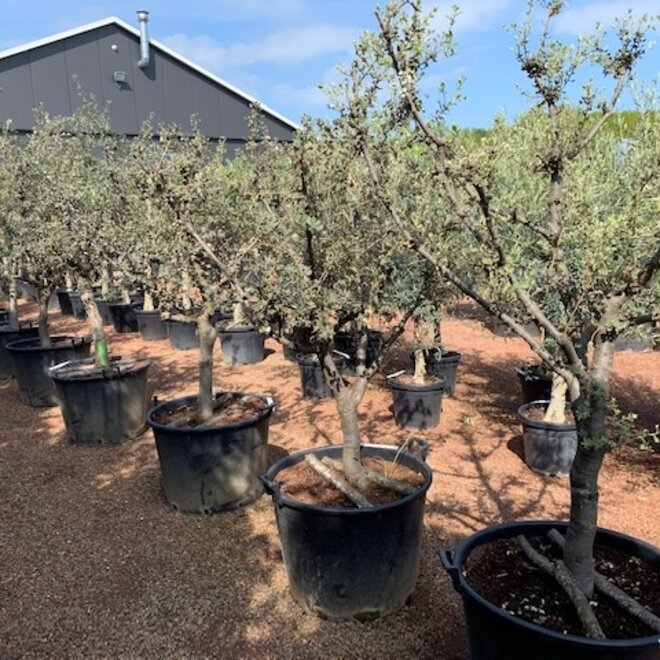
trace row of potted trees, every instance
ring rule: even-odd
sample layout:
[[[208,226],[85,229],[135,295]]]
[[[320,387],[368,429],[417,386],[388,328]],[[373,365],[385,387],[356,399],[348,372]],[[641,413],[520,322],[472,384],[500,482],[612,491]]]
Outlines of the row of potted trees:
[[[620,136],[604,129],[645,45],[646,26],[623,23],[613,52],[596,36],[573,53],[551,39],[546,28],[534,47],[530,21],[520,29],[516,53],[540,105],[509,124],[500,118],[486,138],[451,129],[443,119],[450,106],[441,106],[439,119],[427,122],[419,90],[425,70],[454,49],[450,32],[438,43],[430,39],[431,18],[423,15],[417,2],[391,4],[377,13],[379,29],[357,43],[355,62],[333,93],[338,115],[333,121],[306,121],[293,145],[272,142],[254,115],[254,141],[232,160],[210,147],[197,129],[146,126],[134,140],[113,136],[103,114],[85,105],[70,118],[40,116],[34,133],[21,145],[5,132],[1,146],[3,262],[10,282],[19,274],[39,283],[39,342],[43,348],[72,341],[48,336],[47,304],[56,287],[75,282],[91,328],[94,357],[50,369],[61,399],[75,411],[64,418],[70,432],[110,409],[89,384],[112,383],[117,401],[131,400],[132,412],[114,413],[113,442],[135,434],[145,421],[147,361],[111,356],[92,285],[122,284],[127,294],[138,284],[171,323],[195,323],[199,349],[199,394],[159,404],[146,415],[155,435],[168,501],[180,511],[213,513],[252,502],[264,486],[273,497],[285,564],[294,595],[305,607],[328,618],[364,620],[401,607],[414,588],[420,558],[424,499],[433,478],[421,451],[362,443],[358,411],[368,385],[411,317],[437,328],[436,308],[449,287],[469,297],[531,346],[554,376],[545,423],[561,421],[567,402],[575,421],[575,458],[553,472],[570,470],[572,505],[569,523],[515,524],[476,535],[441,557],[454,585],[464,595],[473,656],[524,657],[598,657],[624,648],[640,657],[657,650],[657,633],[632,640],[605,640],[589,603],[599,586],[593,550],[600,542],[657,565],[658,549],[597,528],[598,473],[605,453],[625,424],[608,419],[609,387],[616,336],[648,318],[658,298],[660,260],[652,222],[657,213],[658,120],[655,113],[643,110],[635,134],[622,150]],[[235,335],[249,341],[228,351],[229,362],[258,347],[260,332],[276,337],[289,351],[303,354],[302,367],[319,368],[340,420],[343,445],[309,450],[266,465],[267,424],[275,403],[268,397],[213,387],[213,352],[216,310],[231,309]],[[558,581],[576,602],[587,636],[563,635],[513,616],[477,595],[464,572],[471,554],[484,544],[516,536],[525,558]],[[451,391],[453,375],[443,370],[458,360],[433,336],[414,357],[414,368],[396,387],[419,396],[416,403],[394,403],[401,420],[411,421],[430,393]],[[614,83],[612,95],[599,105],[591,89],[575,109],[566,98],[574,67],[596,62]],[[312,503],[293,496],[290,484],[297,474],[331,484],[341,495]],[[538,540],[552,528],[561,532],[559,558],[545,558]],[[546,23],[551,24],[561,6],[550,3]],[[86,441],[95,442],[101,431],[92,429]],[[71,169],[60,173],[63,152]],[[530,318],[545,338],[530,330]]]

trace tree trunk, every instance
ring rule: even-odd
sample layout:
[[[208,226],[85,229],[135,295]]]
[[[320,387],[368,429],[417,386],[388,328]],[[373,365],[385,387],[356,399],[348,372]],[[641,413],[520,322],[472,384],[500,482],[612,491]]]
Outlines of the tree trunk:
[[[108,266],[101,268],[101,297],[105,300],[109,300],[110,292],[110,282],[111,278]]]
[[[424,354],[424,348],[417,348],[414,352],[414,375],[413,379],[416,384],[423,385],[425,381],[426,371],[426,362]]]
[[[50,348],[52,345],[49,333],[49,302],[51,293],[51,289],[48,287],[40,287],[38,296],[39,304],[39,319],[38,326],[40,342],[42,348]]]
[[[8,324],[11,329],[19,329],[18,308],[18,301],[16,281],[13,270],[12,270],[9,281],[8,304]]]
[[[121,292],[122,298],[122,302],[125,304],[131,304],[131,300],[130,293],[127,287],[122,287]]]
[[[550,401],[544,416],[543,421],[548,423],[561,424],[566,423],[566,405],[567,383],[560,375],[553,373],[551,394]]]
[[[213,416],[213,386],[212,381],[213,359],[213,349],[216,336],[216,331],[210,320],[206,310],[198,316],[197,321],[200,348],[199,361],[199,382],[198,415],[200,422],[208,421]]]
[[[144,294],[144,298],[143,311],[155,311],[153,296],[149,290],[145,290]]]
[[[335,399],[340,420],[343,440],[342,460],[345,476],[350,483],[359,489],[364,489],[368,484],[368,479],[362,467],[360,452],[361,439],[360,435],[358,413],[358,403],[354,392],[344,389],[339,396]]]
[[[65,284],[67,291],[70,291],[74,289],[74,284],[73,277],[70,271],[66,271],[65,274]]]
[[[249,325],[249,305],[245,299],[234,304],[233,309],[233,324],[236,326]]]
[[[571,506],[569,525],[567,530],[564,560],[569,570],[585,594],[590,598],[593,593],[595,577],[593,555],[593,545],[597,527],[598,507],[598,477],[608,445],[606,422],[607,404],[609,396],[609,381],[613,362],[614,342],[596,345],[592,369],[586,382],[581,382],[581,397],[572,402],[578,430],[578,449],[570,472]],[[587,408],[588,414],[577,415],[577,408]]]
[[[189,272],[187,269],[184,269],[182,273],[182,306],[184,312],[189,312],[192,308],[191,292],[192,288],[191,280]]]
[[[108,367],[110,363],[107,342],[102,320],[90,286],[81,286],[81,300],[84,306],[92,334],[94,345],[95,364],[99,367]]]

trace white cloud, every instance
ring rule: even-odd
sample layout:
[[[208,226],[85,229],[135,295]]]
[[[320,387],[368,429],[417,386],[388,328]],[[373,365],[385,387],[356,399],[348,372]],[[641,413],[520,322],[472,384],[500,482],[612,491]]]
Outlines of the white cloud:
[[[459,32],[485,31],[501,27],[502,16],[514,5],[513,0],[475,0],[468,2],[463,2],[460,6],[460,11],[456,20],[454,31]],[[452,6],[460,3],[448,1],[443,1],[432,5],[438,9],[433,24],[435,29],[441,29],[446,26],[446,17],[450,13]]]
[[[658,0],[599,0],[594,2],[590,2],[580,7],[569,7],[558,16],[555,25],[558,30],[568,33],[579,34],[592,31],[598,21],[607,27],[614,24],[615,19],[624,17],[630,8],[636,16],[644,13],[655,14],[658,10]]]
[[[162,41],[172,48],[200,65],[213,70],[226,70],[248,66],[263,62],[282,65],[297,64],[331,53],[348,51],[359,34],[359,29],[329,24],[312,24],[275,32],[261,39],[245,43],[222,44],[210,37],[203,35],[192,37],[181,34],[177,34],[165,37]]]

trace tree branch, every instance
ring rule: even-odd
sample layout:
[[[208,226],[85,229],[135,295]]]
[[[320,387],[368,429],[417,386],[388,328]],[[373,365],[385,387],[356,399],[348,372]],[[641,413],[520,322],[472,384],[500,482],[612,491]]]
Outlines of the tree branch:
[[[336,474],[319,460],[314,454],[306,454],[305,459],[311,467],[328,481],[341,492],[359,508],[367,508],[373,506],[365,496],[352,486],[342,477]]]

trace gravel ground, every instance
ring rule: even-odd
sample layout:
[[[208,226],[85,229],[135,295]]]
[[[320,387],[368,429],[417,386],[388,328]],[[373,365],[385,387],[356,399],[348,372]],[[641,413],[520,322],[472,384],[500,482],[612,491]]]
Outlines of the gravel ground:
[[[445,399],[440,427],[424,434],[433,448],[428,460],[434,471],[434,482],[428,494],[420,580],[409,604],[393,615],[365,624],[327,622],[305,613],[289,596],[270,499],[264,497],[246,509],[210,517],[182,515],[169,510],[161,488],[158,462],[151,431],[120,447],[82,448],[69,444],[58,409],[31,409],[21,403],[15,382],[0,382],[0,658],[260,658],[459,659],[468,657],[461,604],[436,556],[440,547],[454,547],[461,538],[492,523],[516,519],[566,517],[568,509],[567,479],[540,476],[526,468],[521,458],[522,441],[515,413],[521,397],[513,368],[531,355],[520,340],[495,337],[474,318],[449,318],[444,325],[445,344],[463,353],[455,399]],[[339,429],[331,401],[309,402],[301,399],[297,367],[284,361],[277,345],[269,340],[267,360],[256,366],[226,367],[217,348],[216,386],[275,395],[278,407],[270,425],[271,456],[339,441]],[[603,469],[600,524],[657,544],[660,540],[660,456],[627,449],[608,456]],[[114,354],[140,353],[155,359],[150,374],[151,387],[160,400],[195,393],[196,351],[172,352],[167,341],[143,343],[137,335],[109,335]],[[645,425],[657,424],[660,387],[660,351],[649,353],[619,353],[615,362],[615,388],[625,408],[638,410]],[[392,422],[391,395],[381,380],[372,385],[361,408],[365,440],[398,444],[407,434]],[[53,314],[54,330],[87,332],[86,325]],[[388,369],[407,363],[407,347],[403,347]],[[34,305],[25,305],[23,317],[35,316]]]

